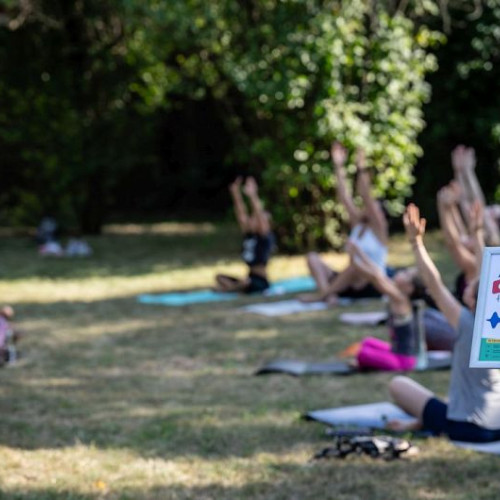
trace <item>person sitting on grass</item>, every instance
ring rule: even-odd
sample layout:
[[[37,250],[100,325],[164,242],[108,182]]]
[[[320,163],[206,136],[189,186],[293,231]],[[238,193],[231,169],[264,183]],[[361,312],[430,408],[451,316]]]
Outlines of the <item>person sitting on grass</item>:
[[[222,292],[236,292],[249,293],[262,292],[270,286],[267,273],[267,265],[274,246],[274,236],[271,230],[270,217],[269,213],[265,211],[258,195],[258,185],[253,177],[248,177],[243,187],[244,194],[248,197],[252,212],[249,214],[241,193],[242,185],[242,178],[238,177],[229,187],[233,202],[237,221],[244,236],[243,241],[242,258],[249,267],[249,276],[243,279],[221,274],[216,275],[217,286],[214,290]]]
[[[388,223],[382,205],[372,196],[370,176],[365,166],[365,157],[362,150],[357,150],[357,174],[356,189],[363,203],[362,209],[357,207],[348,189],[344,164],[347,158],[347,151],[340,143],[334,142],[331,148],[331,156],[336,177],[338,198],[347,211],[349,225],[351,229],[349,238],[356,243],[371,260],[385,273],[386,268],[388,233]],[[299,298],[304,301],[325,301],[332,305],[336,303],[339,296],[354,298],[379,297],[380,293],[365,277],[360,275],[352,264],[340,272],[335,272],[323,262],[317,253],[312,252],[307,255],[307,263],[310,271],[316,283],[319,293],[303,295]]]
[[[391,279],[364,253],[356,243],[348,242],[346,248],[351,257],[351,265],[360,275],[368,281],[383,295],[388,298],[389,318],[388,322],[389,326],[390,343],[374,337],[367,337],[358,346],[356,350],[356,365],[361,369],[392,371],[407,371],[412,370],[416,367],[419,350],[419,333],[415,324],[412,300],[424,299],[426,295],[426,289],[415,267],[398,271]]]
[[[408,423],[395,420],[388,422],[388,427],[399,431],[423,429],[437,435],[443,434],[454,440],[473,442],[484,442],[500,440],[500,371],[496,369],[469,368],[469,364],[478,288],[478,278],[468,284],[464,293],[465,307],[456,299],[443,283],[441,276],[429,255],[424,244],[423,237],[425,232],[426,220],[420,217],[419,208],[410,203],[404,215],[404,223],[407,236],[412,246],[419,271],[433,299],[452,325],[456,327],[458,333],[453,352],[448,404],[437,398],[432,391],[405,376],[398,376],[390,381],[389,390],[394,402],[405,411],[416,418],[415,422]],[[471,214],[477,250],[482,246],[483,216],[480,204],[474,206]]]
[[[0,306],[0,367],[7,363],[13,363],[17,358],[17,352],[16,345],[20,337],[20,332],[12,327],[12,323],[15,314],[13,308],[9,305]]]

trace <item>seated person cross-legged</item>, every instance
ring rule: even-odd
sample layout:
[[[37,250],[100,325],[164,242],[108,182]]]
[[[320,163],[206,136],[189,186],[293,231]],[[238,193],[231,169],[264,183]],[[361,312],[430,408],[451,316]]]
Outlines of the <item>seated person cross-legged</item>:
[[[389,318],[388,322],[390,343],[374,337],[367,337],[357,346],[356,358],[357,366],[361,369],[366,369],[390,371],[407,371],[416,368],[420,346],[420,338],[415,321],[412,300],[425,298],[426,290],[415,268],[409,268],[397,272],[391,280],[355,243],[349,242],[347,246],[353,267],[372,284],[382,294],[386,296],[388,300]]]
[[[331,150],[331,155],[337,183],[337,195],[339,200],[344,206],[348,215],[348,222],[351,228],[349,239],[357,244],[366,255],[379,267],[385,272],[387,256],[388,226],[384,211],[380,203],[371,195],[371,184],[369,174],[365,167],[365,160],[364,153],[359,149],[357,153],[357,167],[358,171],[356,185],[357,190],[363,202],[362,209],[356,206],[347,186],[346,175],[344,166],[347,158],[347,151],[340,143],[333,143]],[[307,263],[318,289],[318,293],[303,295],[299,298],[304,301],[315,301],[322,300],[334,305],[339,297],[361,298],[366,297],[378,297],[381,293],[350,264],[342,272],[336,272],[327,266],[321,259],[317,253],[313,252],[307,255]]]
[[[407,377],[397,376],[390,382],[389,390],[396,404],[417,419],[410,424],[396,420],[388,422],[388,427],[399,431],[407,430],[424,429],[436,435],[443,434],[454,440],[474,442],[486,442],[500,440],[500,373],[498,369],[469,368],[469,364],[478,287],[478,279],[471,281],[466,288],[463,296],[464,306],[459,302],[445,286],[439,273],[428,253],[424,244],[425,220],[421,218],[417,206],[409,204],[404,217],[404,223],[407,235],[411,243],[419,271],[433,299],[451,324],[457,329],[457,338],[454,345],[448,399],[448,403],[436,397],[433,392]],[[478,256],[482,245],[482,236],[483,218],[481,206],[476,204],[471,214]]]
[[[239,278],[219,273],[216,277],[217,286],[215,290],[221,292],[236,292],[249,293],[262,292],[270,286],[267,273],[267,267],[269,259],[274,247],[274,236],[271,230],[270,215],[264,210],[258,194],[258,187],[254,177],[248,177],[243,187],[243,191],[250,201],[251,211],[249,215],[241,193],[242,180],[240,176],[229,188],[233,201],[237,220],[243,235],[242,252],[241,256],[243,260],[249,267],[249,275],[245,278]]]

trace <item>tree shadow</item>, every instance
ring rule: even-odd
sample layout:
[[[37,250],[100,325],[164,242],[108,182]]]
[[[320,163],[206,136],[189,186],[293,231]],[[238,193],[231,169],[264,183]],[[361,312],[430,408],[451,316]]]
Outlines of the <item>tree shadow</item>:
[[[94,252],[91,256],[84,258],[44,258],[39,256],[36,245],[28,238],[10,237],[3,239],[0,254],[2,265],[0,272],[0,279],[19,280],[30,278],[77,279],[94,277],[131,276],[213,265],[227,256],[235,260],[239,259],[240,245],[240,236],[233,226],[217,226],[213,232],[155,234],[116,234],[86,238]]]
[[[305,463],[301,460],[284,463],[271,461],[260,465],[264,468],[263,477],[255,477],[238,484],[229,484],[221,478],[220,482],[205,482],[199,477],[200,484],[185,484],[180,481],[165,485],[156,485],[142,489],[109,484],[105,493],[96,489],[95,493],[79,493],[66,489],[49,488],[32,490],[19,488],[10,491],[1,497],[13,500],[91,500],[103,498],[117,498],[124,500],[185,499],[230,500],[242,498],[288,500],[327,498],[346,500],[356,500],[367,498],[371,500],[423,500],[427,498],[441,498],[445,500],[472,498],[491,500],[497,499],[500,482],[495,473],[497,464],[490,461],[488,457],[464,453],[444,460],[437,457],[427,457],[423,460],[415,459],[401,459],[390,462],[364,457],[350,457],[344,460],[331,460]],[[462,474],[455,474],[458,469]]]

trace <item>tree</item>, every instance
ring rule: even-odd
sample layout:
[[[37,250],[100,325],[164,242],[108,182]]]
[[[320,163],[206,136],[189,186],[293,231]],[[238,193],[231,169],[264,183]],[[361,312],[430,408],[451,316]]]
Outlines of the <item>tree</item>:
[[[130,88],[137,72],[127,59],[126,40],[129,35],[125,30],[126,2],[46,0],[48,1],[2,2],[3,26],[0,30],[0,62],[3,68],[8,68],[0,81],[0,98],[5,105],[0,116],[0,143],[7,154],[4,160],[7,176],[15,184],[4,202],[11,207],[10,217],[19,222],[32,222],[45,213],[52,213],[67,225],[88,232],[98,232],[106,212],[110,191],[120,172],[136,161],[140,147],[133,123],[139,117],[130,105],[135,98]]]
[[[397,211],[413,180],[411,170],[420,152],[416,137],[423,127],[422,106],[431,93],[424,74],[435,68],[435,59],[425,51],[438,37],[423,26],[417,29],[412,21],[398,11],[374,2],[326,0],[293,1],[259,0],[206,2],[194,0],[166,6],[163,2],[149,2],[151,13],[141,35],[141,50],[150,55],[151,67],[145,71],[142,85],[135,89],[150,101],[174,94],[188,95],[193,99],[202,99],[208,93],[217,103],[233,142],[233,153],[228,160],[248,167],[252,173],[263,176],[267,198],[274,201],[271,207],[283,248],[301,250],[319,244],[338,243],[340,209],[332,198],[333,180],[327,152],[331,139],[341,139],[349,148],[364,147],[377,174],[377,193],[390,200],[392,209]]]

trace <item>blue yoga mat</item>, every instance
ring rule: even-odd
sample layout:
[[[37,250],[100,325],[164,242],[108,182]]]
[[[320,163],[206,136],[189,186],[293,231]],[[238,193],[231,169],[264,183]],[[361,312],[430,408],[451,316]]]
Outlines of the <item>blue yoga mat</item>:
[[[220,302],[232,300],[240,296],[238,293],[225,293],[215,292],[209,289],[203,289],[194,291],[180,292],[176,292],[161,294],[145,294],[138,296],[138,302],[144,304],[152,304],[172,306],[180,306],[201,303]],[[284,294],[311,291],[316,288],[315,281],[310,277],[306,276],[304,277],[296,277],[278,281],[272,284],[270,288],[264,292],[266,296],[272,296]]]

